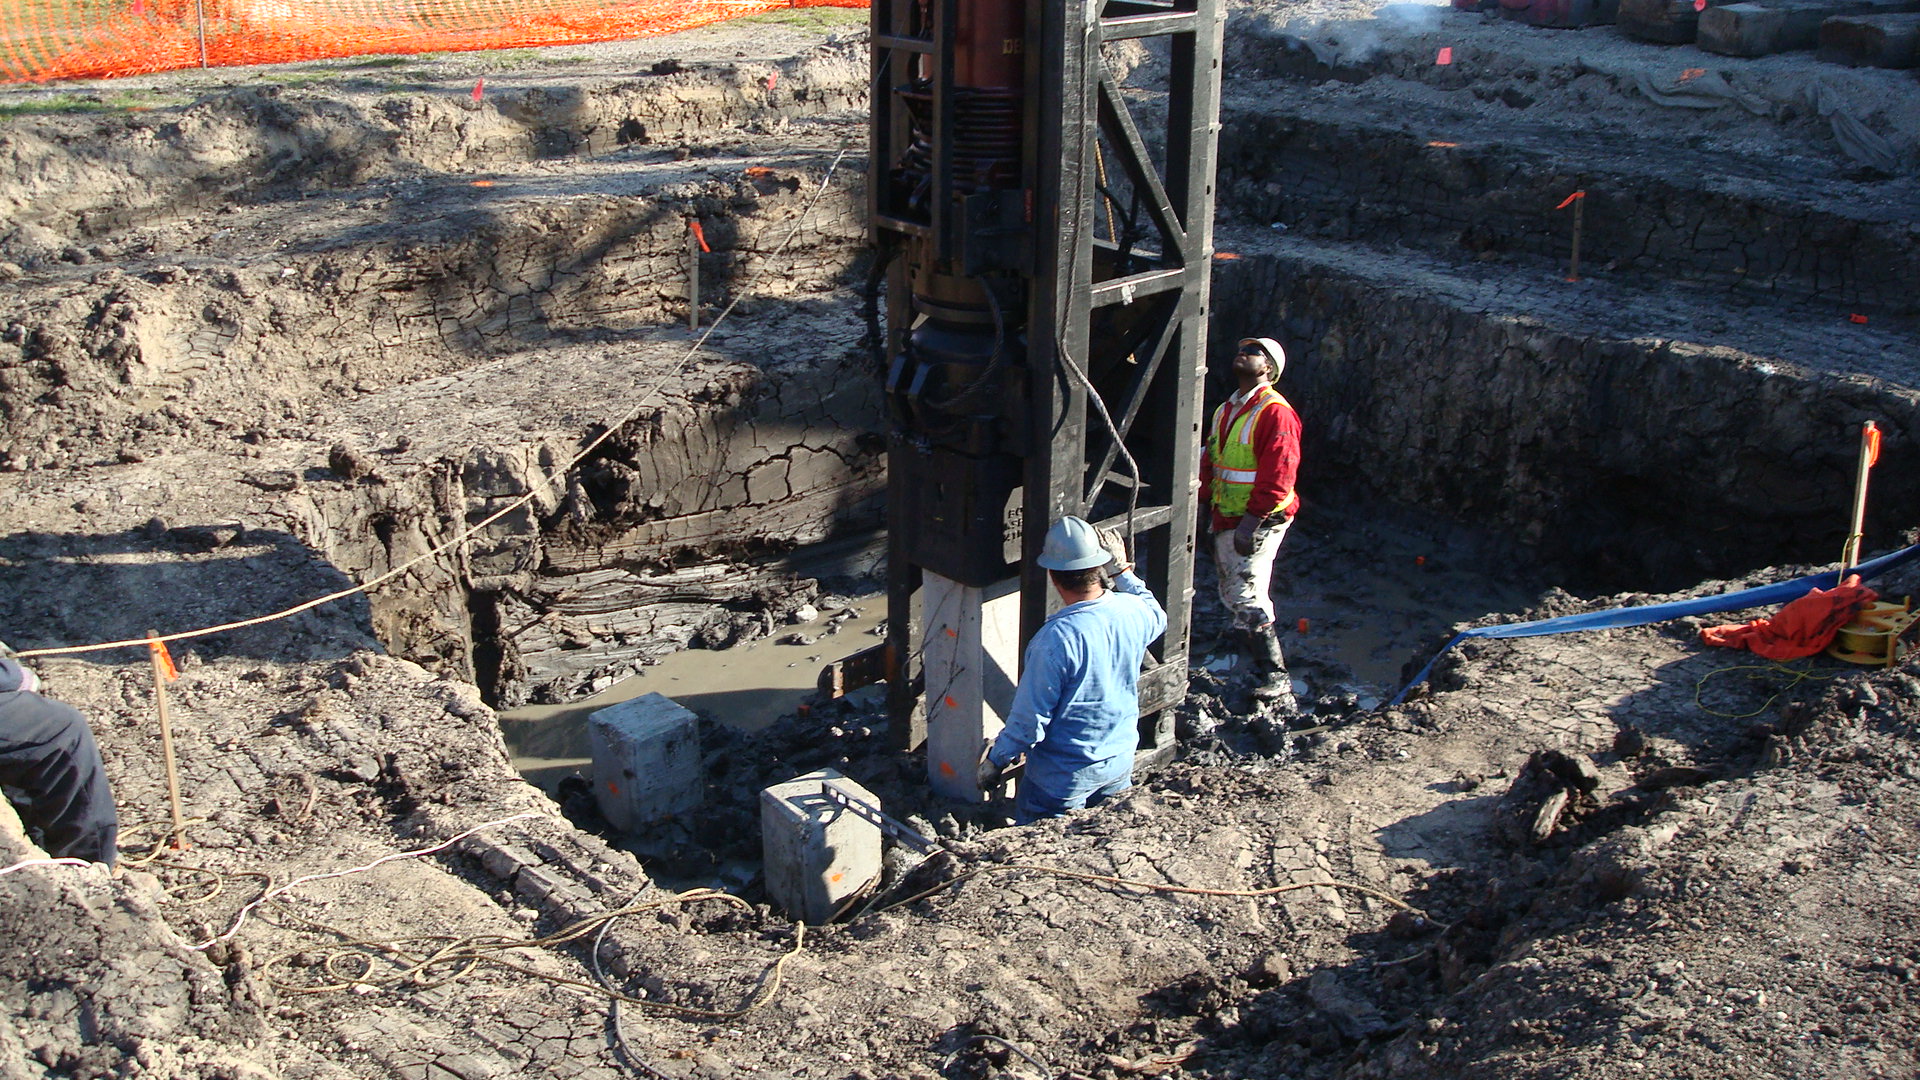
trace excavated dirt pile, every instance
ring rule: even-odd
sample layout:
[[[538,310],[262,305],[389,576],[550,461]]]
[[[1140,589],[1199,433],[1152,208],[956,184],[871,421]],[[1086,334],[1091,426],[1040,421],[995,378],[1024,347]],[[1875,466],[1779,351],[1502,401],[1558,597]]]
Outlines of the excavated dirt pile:
[[[1763,610],[1550,637],[1465,642],[1404,705],[1379,704],[1457,628],[1699,597],[1810,573],[1840,548],[1860,420],[1887,431],[1866,533],[1869,553],[1920,540],[1920,342],[1910,278],[1920,262],[1916,85],[1910,73],[1821,67],[1806,53],[1739,61],[1625,41],[1609,27],[1549,33],[1451,9],[1318,4],[1235,7],[1228,30],[1213,341],[1276,332],[1292,354],[1283,388],[1307,418],[1306,503],[1278,575],[1287,651],[1312,713],[1290,726],[1250,711],[1245,678],[1208,651],[1222,627],[1204,562],[1180,757],[1109,808],[1018,829],[929,799],[921,760],[889,750],[885,716],[859,699],[825,702],[750,734],[703,722],[704,809],[645,838],[613,834],[572,786],[551,800],[513,771],[494,706],[577,699],[688,645],[725,650],[842,589],[828,554],[872,546],[886,425],[864,318],[864,27],[814,14],[603,47],[366,60],[0,92],[0,638],[34,650],[235,623],[349,592],[289,617],[177,642],[168,698],[186,831],[177,847],[144,647],[29,660],[95,726],[126,830],[124,872],[51,865],[0,809],[0,1076],[464,1080],[517,1075],[815,1078],[1908,1076],[1920,1069],[1909,1035],[1920,1018],[1920,659],[1871,670],[1818,658],[1779,665],[1699,644],[1699,628]],[[803,930],[768,906],[756,873],[759,787],[823,765],[843,769],[944,850],[923,861],[902,850],[848,920]],[[1138,50],[1113,57],[1141,109],[1153,109],[1162,58]],[[1567,282],[1564,196],[1586,191],[1582,280]],[[1912,564],[1872,583],[1891,599],[1920,592]]]

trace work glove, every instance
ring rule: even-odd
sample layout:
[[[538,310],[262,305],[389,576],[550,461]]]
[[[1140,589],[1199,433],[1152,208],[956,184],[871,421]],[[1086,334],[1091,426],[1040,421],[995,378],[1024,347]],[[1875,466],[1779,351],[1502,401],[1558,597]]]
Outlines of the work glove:
[[[991,792],[997,789],[1001,784],[1003,771],[1003,767],[993,762],[990,756],[983,753],[976,770],[976,785],[984,792]]]
[[[1233,546],[1235,552],[1242,557],[1247,557],[1253,554],[1256,533],[1264,522],[1262,518],[1249,514],[1243,516],[1234,533]]]
[[[1102,527],[1097,530],[1097,534],[1103,548],[1111,557],[1111,570],[1116,573],[1124,572],[1130,569],[1133,564],[1128,560],[1125,544],[1116,529]]]

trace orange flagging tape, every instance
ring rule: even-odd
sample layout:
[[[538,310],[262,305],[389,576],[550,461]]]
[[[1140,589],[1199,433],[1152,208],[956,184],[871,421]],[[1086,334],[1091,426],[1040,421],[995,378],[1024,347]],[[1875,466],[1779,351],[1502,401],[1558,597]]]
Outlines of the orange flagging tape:
[[[1571,205],[1577,200],[1584,198],[1586,193],[1582,190],[1577,190],[1568,196],[1555,207],[1556,210],[1565,208]]]
[[[689,219],[689,223],[692,233],[699,245],[702,252],[710,253],[711,249],[706,241],[701,223],[696,219]]]
[[[167,681],[178,680],[179,674],[166,645],[163,641],[154,640],[149,642],[149,648],[158,661],[159,670]]]
[[[1213,258],[1217,261],[1232,261],[1241,258],[1237,253],[1220,251],[1214,254]]]
[[[1865,423],[1865,430],[1868,453],[1867,467],[1871,468],[1876,465],[1880,452],[1882,432],[1871,420]]]
[[[484,87],[484,79],[477,79],[472,92],[472,100],[477,103],[481,101],[483,97]]]
[[[1451,65],[1453,58],[1453,51],[1451,47],[1441,47],[1438,51],[1437,57],[1435,61],[1437,65]]]
[[[35,0],[31,3],[0,3],[0,82],[112,77],[193,67],[279,63],[366,54],[407,54],[579,44],[673,33],[748,15],[799,7],[866,8],[869,0]]]
[[[1852,323],[1864,325],[1869,322],[1869,318],[1866,314],[1854,313],[1849,315],[1849,319]]]

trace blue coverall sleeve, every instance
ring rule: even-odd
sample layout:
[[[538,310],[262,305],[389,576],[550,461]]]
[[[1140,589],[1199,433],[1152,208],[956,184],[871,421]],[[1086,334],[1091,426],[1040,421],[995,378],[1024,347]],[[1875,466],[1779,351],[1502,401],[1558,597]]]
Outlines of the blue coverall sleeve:
[[[1062,677],[1071,667],[1066,643],[1060,636],[1043,631],[1030,641],[1025,654],[1025,664],[1007,721],[989,751],[988,758],[997,765],[1004,766],[1044,738],[1048,727],[1066,703]]]
[[[1146,601],[1151,610],[1152,631],[1148,636],[1149,642],[1164,633],[1167,623],[1167,617],[1164,609],[1142,580],[1129,570],[1121,573],[1114,578],[1114,591],[1136,596]]]

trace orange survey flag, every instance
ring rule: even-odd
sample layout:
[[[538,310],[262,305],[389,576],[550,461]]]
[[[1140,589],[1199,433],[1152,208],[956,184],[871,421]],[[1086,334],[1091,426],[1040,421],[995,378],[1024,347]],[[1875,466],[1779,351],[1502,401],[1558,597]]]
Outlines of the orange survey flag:
[[[1744,624],[1732,624],[1703,628],[1700,633],[1703,644],[1734,648],[1745,648],[1767,659],[1787,660],[1810,656],[1825,648],[1859,609],[1877,599],[1878,594],[1861,584],[1858,575],[1850,575],[1831,590],[1812,589],[1804,596],[1787,604],[1771,618],[1756,619]]]
[[[149,644],[150,650],[157,662],[157,670],[168,681],[178,680],[179,675],[166,644],[159,640],[150,640]]]

